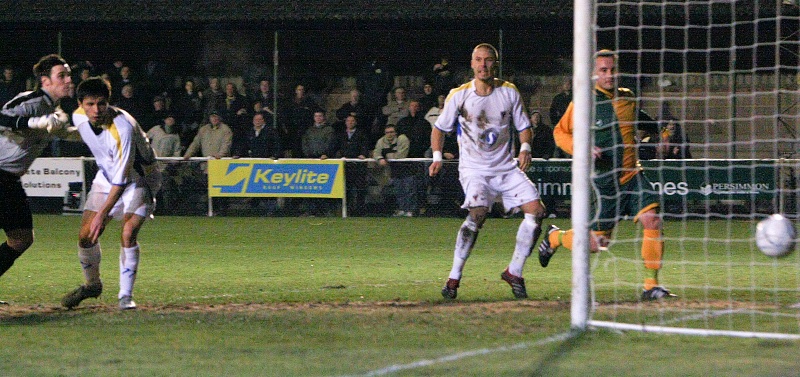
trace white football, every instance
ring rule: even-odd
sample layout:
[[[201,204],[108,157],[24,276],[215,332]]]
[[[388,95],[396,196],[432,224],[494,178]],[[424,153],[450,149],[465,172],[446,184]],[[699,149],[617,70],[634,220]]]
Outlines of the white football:
[[[757,247],[766,255],[772,257],[783,257],[788,255],[794,250],[797,234],[793,222],[780,214],[774,214],[762,220],[757,224],[755,237]]]

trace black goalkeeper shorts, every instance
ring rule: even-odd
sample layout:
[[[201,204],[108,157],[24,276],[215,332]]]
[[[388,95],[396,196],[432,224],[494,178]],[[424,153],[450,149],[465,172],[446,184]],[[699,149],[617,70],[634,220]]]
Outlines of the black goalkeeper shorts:
[[[28,198],[23,188],[19,178],[11,174],[0,171],[0,229],[7,231],[19,229],[33,229],[33,221]]]

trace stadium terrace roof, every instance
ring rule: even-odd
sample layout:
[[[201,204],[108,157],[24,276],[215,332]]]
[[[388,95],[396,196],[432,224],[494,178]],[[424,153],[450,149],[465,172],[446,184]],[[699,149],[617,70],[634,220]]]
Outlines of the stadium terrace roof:
[[[469,21],[492,20],[501,21],[566,20],[572,18],[573,6],[570,0],[491,0],[486,2],[445,0],[412,2],[381,0],[366,1],[318,0],[289,1],[283,0],[230,0],[226,1],[176,0],[136,1],[128,0],[97,2],[78,0],[47,1],[33,0],[29,1],[5,1],[0,4],[0,24],[15,23],[137,23],[182,22],[195,23],[224,22],[272,22],[290,28],[294,21],[317,21],[346,23],[391,21],[422,22],[434,20],[453,21]],[[654,19],[676,17],[702,20],[710,16],[728,18],[735,13],[737,19],[776,14],[776,0],[717,0],[705,2],[683,0],[679,1],[650,2],[626,0],[598,0],[598,18],[610,17]]]

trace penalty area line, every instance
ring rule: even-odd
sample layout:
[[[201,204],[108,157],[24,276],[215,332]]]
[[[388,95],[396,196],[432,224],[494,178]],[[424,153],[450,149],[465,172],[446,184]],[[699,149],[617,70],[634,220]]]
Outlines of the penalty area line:
[[[458,360],[472,357],[486,355],[514,350],[527,349],[525,348],[540,346],[569,339],[576,335],[571,332],[559,334],[534,342],[524,342],[509,346],[504,346],[493,348],[487,348],[461,352],[433,359],[427,359],[405,364],[398,364],[352,376],[382,376],[396,372],[424,367]]]

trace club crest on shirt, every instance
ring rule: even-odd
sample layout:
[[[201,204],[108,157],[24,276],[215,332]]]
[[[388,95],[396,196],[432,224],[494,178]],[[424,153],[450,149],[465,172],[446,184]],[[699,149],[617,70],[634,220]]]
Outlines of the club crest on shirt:
[[[480,134],[479,138],[480,142],[480,146],[482,150],[493,150],[495,147],[499,138],[499,131],[495,128],[491,127],[486,129]]]

